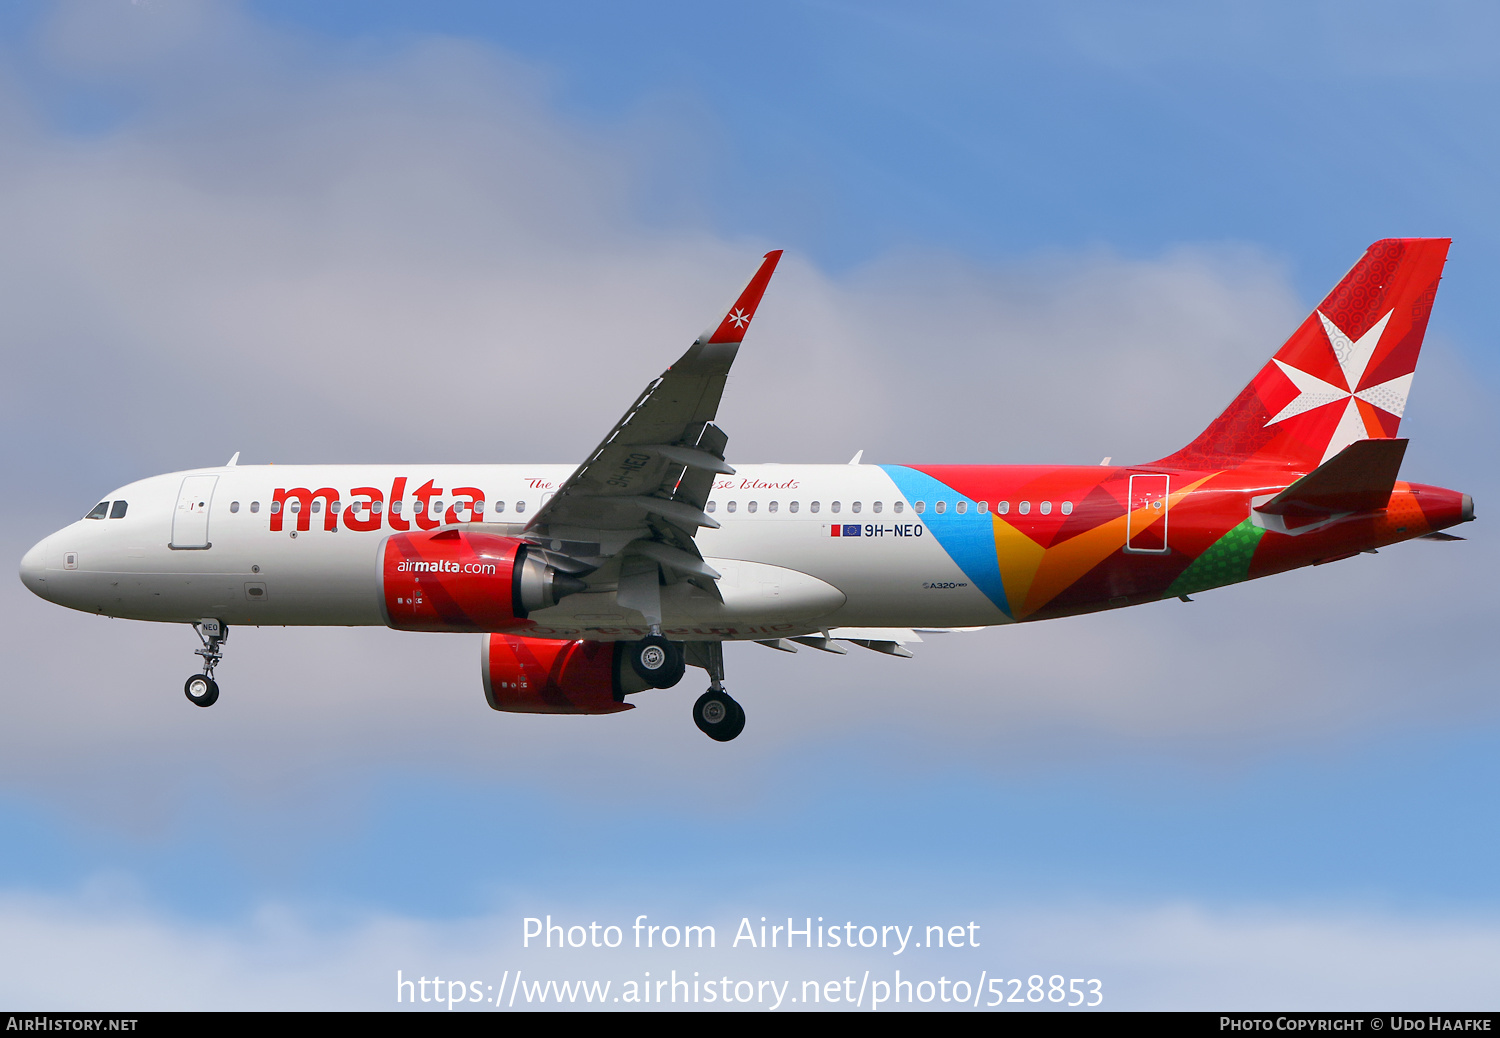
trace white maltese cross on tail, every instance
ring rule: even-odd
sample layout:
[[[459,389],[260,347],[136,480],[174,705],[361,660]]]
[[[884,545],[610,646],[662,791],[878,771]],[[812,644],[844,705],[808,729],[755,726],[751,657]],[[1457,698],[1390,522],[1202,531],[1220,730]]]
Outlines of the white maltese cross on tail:
[[[1362,389],[1358,387],[1393,311],[1389,312],[1357,340],[1352,340],[1319,310],[1318,314],[1338,361],[1345,385],[1335,385],[1279,360],[1274,361],[1299,391],[1298,396],[1265,424],[1269,426],[1317,408],[1333,404],[1343,404],[1344,411],[1323,455],[1324,462],[1356,440],[1387,435],[1379,428],[1369,429],[1356,401],[1363,401],[1398,418],[1403,414],[1414,372]]]

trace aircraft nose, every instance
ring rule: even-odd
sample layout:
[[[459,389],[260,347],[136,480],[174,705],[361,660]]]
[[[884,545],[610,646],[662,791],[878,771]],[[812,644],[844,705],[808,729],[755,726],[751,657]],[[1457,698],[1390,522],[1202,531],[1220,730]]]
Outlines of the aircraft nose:
[[[47,598],[45,555],[46,539],[33,547],[23,556],[20,568],[20,577],[25,586],[40,597]]]

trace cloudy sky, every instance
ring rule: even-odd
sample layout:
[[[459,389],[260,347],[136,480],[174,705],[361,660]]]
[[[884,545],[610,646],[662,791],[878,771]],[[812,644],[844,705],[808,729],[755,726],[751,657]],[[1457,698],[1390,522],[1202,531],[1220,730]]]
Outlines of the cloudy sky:
[[[69,614],[8,581],[0,592],[0,1005],[18,1008],[395,1008],[395,973],[501,987],[513,976],[627,982],[677,971],[752,981],[907,978],[1099,978],[1106,1008],[1492,1008],[1500,991],[1500,729],[1494,545],[1483,520],[1497,495],[1493,286],[1499,278],[1500,16],[1480,4],[1041,4],[423,4],[82,0],[6,5],[0,15],[0,450],[9,498],[0,533],[11,559],[131,479],[219,462],[576,461],[737,291],[767,248],[787,250],[720,411],[733,461],[1080,462],[1154,459],[1184,443],[1221,409],[1372,240],[1397,235],[1455,239],[1406,419],[1406,477],[1472,492],[1481,518],[1458,544],[1411,543],[1329,567],[1107,615],[927,639],[912,660],[729,648],[730,686],[750,716],[739,741],[713,745],[689,721],[696,677],[619,717],[543,718],[493,714],[482,701],[475,639],[374,630],[236,630],[213,711],[191,709],[178,690],[195,661],[189,630]],[[731,948],[741,918],[883,925],[978,924],[979,948],[838,951]],[[720,947],[706,952],[522,948],[524,918],[713,925]]]

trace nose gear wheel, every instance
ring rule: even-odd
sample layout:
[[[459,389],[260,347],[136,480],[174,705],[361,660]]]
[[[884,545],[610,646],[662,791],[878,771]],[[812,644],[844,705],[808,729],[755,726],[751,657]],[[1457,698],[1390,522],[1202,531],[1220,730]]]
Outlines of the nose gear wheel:
[[[213,705],[219,697],[219,689],[216,682],[205,674],[189,676],[184,686],[184,692],[189,701],[200,707],[208,707]]]
[[[213,706],[219,696],[219,688],[213,677],[214,669],[222,658],[221,647],[228,637],[228,627],[215,619],[207,618],[192,625],[203,645],[194,653],[203,658],[203,673],[189,676],[184,686],[184,693],[190,702],[199,707]]]

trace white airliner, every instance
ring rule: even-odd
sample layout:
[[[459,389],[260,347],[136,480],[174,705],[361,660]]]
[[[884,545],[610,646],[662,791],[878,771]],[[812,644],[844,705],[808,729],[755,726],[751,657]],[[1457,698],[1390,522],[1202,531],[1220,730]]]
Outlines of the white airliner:
[[[194,625],[204,668],[186,681],[187,699],[206,708],[219,698],[214,673],[232,625],[385,625],[402,630],[482,633],[482,678],[488,703],[498,711],[605,714],[633,708],[625,696],[678,683],[688,663],[706,670],[711,684],[692,711],[700,729],[722,742],[741,733],[745,711],[723,689],[722,642],[747,639],[790,652],[805,647],[843,653],[847,643],[902,657],[922,633],[1068,615],[1175,597],[1436,532],[1474,516],[1468,495],[1395,481],[1404,441],[1393,438],[1448,242],[1412,239],[1376,244],[1349,277],[1378,262],[1386,280],[1381,292],[1351,303],[1335,290],[1246,391],[1214,425],[1178,455],[1140,466],[954,466],[726,464],[727,436],[714,423],[728,372],[781,254],[770,252],[726,316],[644,391],[582,465],[238,466],[157,475],[125,486],[25,554],[20,576],[33,593],[63,606],[106,616]],[[1349,373],[1349,335],[1363,368]]]

